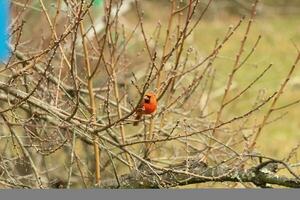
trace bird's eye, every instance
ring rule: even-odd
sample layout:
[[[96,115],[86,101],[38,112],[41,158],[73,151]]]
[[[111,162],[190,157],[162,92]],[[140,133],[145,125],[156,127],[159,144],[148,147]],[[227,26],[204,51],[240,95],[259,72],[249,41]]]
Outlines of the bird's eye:
[[[145,103],[150,103],[150,96],[146,95],[144,99]]]

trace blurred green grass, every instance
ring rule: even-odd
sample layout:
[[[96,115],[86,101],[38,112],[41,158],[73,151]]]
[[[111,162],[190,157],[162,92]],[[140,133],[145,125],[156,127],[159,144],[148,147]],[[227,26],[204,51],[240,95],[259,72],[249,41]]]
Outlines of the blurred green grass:
[[[255,19],[246,44],[244,57],[250,50],[260,34],[262,38],[254,53],[245,65],[237,74],[234,80],[237,86],[237,90],[241,90],[248,84],[266,67],[272,62],[273,66],[270,71],[245,94],[237,104],[232,107],[226,114],[232,116],[243,113],[254,103],[259,90],[265,90],[267,94],[270,94],[278,88],[287,74],[295,59],[297,52],[294,43],[300,45],[300,35],[299,18],[295,16],[275,16],[259,17]],[[281,115],[285,114],[282,118],[266,127],[258,141],[258,150],[267,155],[274,156],[280,158],[287,155],[299,142],[300,133],[299,132],[300,128],[299,113],[300,105],[298,104],[272,115],[271,120]],[[239,18],[235,17],[228,17],[226,18],[203,21],[194,33],[192,42],[203,55],[207,55],[212,49],[216,39],[222,39],[230,24],[236,24]],[[215,88],[225,87],[227,76],[231,69],[242,38],[245,31],[246,20],[235,35],[224,47],[221,51],[215,63],[215,67],[217,70]],[[294,74],[280,101],[278,102],[278,106],[285,105],[300,98],[300,93],[299,82],[300,78],[299,74],[300,70],[297,68]],[[260,112],[258,117],[258,123],[265,112]]]
[[[257,99],[257,95],[263,91],[265,97],[269,96],[278,89],[286,76],[296,57],[297,53],[294,43],[300,48],[300,37],[299,14],[289,13],[287,9],[284,15],[279,10],[291,7],[287,7],[279,1],[265,0],[263,3],[263,9],[259,11],[252,25],[245,48],[244,58],[253,46],[260,34],[262,37],[255,51],[243,67],[239,70],[234,79],[234,83],[236,87],[232,92],[233,95],[245,88],[251,82],[269,65],[273,64],[272,68],[247,92],[232,105],[226,109],[223,118],[228,119],[246,112],[251,108]],[[270,120],[281,118],[265,127],[257,143],[257,150],[265,155],[281,158],[286,157],[289,152],[299,143],[300,129],[300,124],[298,111],[300,108],[300,103],[288,108],[272,114]],[[218,10],[210,9],[204,20],[201,21],[187,41],[187,47],[192,46],[203,57],[210,54],[214,46],[217,39],[222,40],[231,25],[236,25],[240,19],[240,16],[230,13],[225,10]],[[230,40],[224,46],[214,63],[216,70],[216,74],[214,86],[215,91],[223,88],[226,83],[229,74],[231,70],[248,22],[246,18],[242,25]],[[144,25],[146,32],[151,35],[158,21],[162,22],[162,29],[166,29],[170,8],[166,4],[157,9],[157,5],[144,1],[143,6],[145,12]],[[300,66],[298,66],[295,71],[284,92],[277,104],[277,107],[288,104],[296,100],[300,99]],[[269,103],[265,108],[255,114],[256,124],[260,123],[265,112],[269,107]],[[221,96],[210,103],[211,107],[218,108]],[[130,13],[126,16],[134,23],[134,13]],[[290,2],[286,6],[292,6],[294,2]],[[279,9],[273,9],[267,6],[272,6]],[[250,13],[243,13],[248,17]]]

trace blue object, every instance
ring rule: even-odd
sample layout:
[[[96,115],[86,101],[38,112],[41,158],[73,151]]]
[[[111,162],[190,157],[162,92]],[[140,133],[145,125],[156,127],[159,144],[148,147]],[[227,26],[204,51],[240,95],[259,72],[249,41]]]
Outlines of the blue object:
[[[8,29],[10,14],[9,8],[10,2],[9,0],[0,0],[0,6],[1,10],[0,15],[0,61],[5,61],[8,57],[10,53],[8,42],[9,36]]]

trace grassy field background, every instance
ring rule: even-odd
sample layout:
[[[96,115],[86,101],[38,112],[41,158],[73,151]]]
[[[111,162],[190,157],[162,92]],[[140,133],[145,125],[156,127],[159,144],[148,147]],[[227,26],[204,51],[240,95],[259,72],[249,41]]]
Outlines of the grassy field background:
[[[227,116],[234,116],[242,113],[253,104],[259,92],[264,92],[268,94],[278,89],[293,63],[297,54],[297,50],[295,46],[300,45],[300,30],[299,21],[300,13],[294,12],[293,5],[298,5],[298,2],[290,2],[286,4],[282,1],[263,1],[259,11],[251,29],[246,46],[245,51],[249,52],[260,34],[261,40],[254,53],[243,68],[238,72],[234,82],[238,91],[243,88],[250,82],[265,68],[271,63],[273,66],[260,81],[255,84],[242,98],[235,106],[226,111]],[[300,134],[300,124],[299,117],[300,103],[274,114],[271,119],[277,119],[265,128],[258,142],[258,150],[263,154],[280,158],[287,155],[291,150],[299,144]],[[216,39],[221,39],[227,31],[229,26],[236,24],[242,15],[222,10],[216,11],[213,4],[208,14],[195,30],[187,42],[191,46],[204,56],[209,54],[214,46]],[[247,22],[246,20],[231,40],[224,46],[216,60],[215,65],[217,70],[216,79],[215,90],[222,88],[225,84],[229,73],[231,69],[242,38],[244,33]],[[167,3],[158,3],[154,1],[145,1],[142,3],[145,14],[144,24],[149,34],[152,33],[158,21],[165,25],[168,18],[169,8]],[[288,86],[279,102],[278,106],[286,105],[300,98],[300,70],[297,69],[290,81]],[[126,16],[128,22],[133,22],[135,13],[129,12]],[[264,111],[257,115],[257,120],[261,120],[263,116]],[[245,11],[243,15],[249,15],[249,12]],[[217,104],[220,98],[215,99]]]
[[[300,44],[300,33],[299,18],[295,16],[275,16],[258,17],[255,22],[249,38],[248,46],[245,50],[249,50],[254,43],[258,35],[262,35],[262,39],[255,52],[245,67],[238,73],[236,81],[237,87],[242,87],[249,82],[264,68],[270,63],[274,64],[272,68],[251,90],[252,93],[248,93],[246,97],[236,105],[236,109],[229,111],[237,115],[246,107],[254,101],[259,90],[265,90],[269,92],[276,90],[280,85],[284,77],[293,63],[297,51],[293,43]],[[278,157],[285,155],[294,147],[299,143],[300,134],[299,132],[300,126],[299,115],[300,105],[298,104],[280,113],[288,112],[284,116],[275,123],[270,124],[264,131],[259,141],[259,148],[264,153]],[[206,21],[198,28],[194,35],[194,41],[198,48],[206,54],[212,47],[213,42],[217,37],[221,37],[228,25],[238,20],[230,16],[227,20],[216,19],[211,21]],[[241,30],[233,40],[232,39],[222,51],[217,61],[217,65],[220,70],[216,77],[217,82],[224,85],[224,74],[228,74],[233,62],[235,54],[243,33]],[[279,105],[285,105],[300,98],[300,78],[299,74],[300,70],[297,70],[290,83]]]

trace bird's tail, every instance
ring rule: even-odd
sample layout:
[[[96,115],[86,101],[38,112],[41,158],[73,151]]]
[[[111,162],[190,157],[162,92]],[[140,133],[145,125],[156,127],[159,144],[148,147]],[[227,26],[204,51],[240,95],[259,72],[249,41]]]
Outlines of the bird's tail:
[[[141,113],[137,113],[137,114],[135,118],[135,122],[134,120],[133,126],[137,126],[139,124],[140,118],[141,120],[142,114]]]

